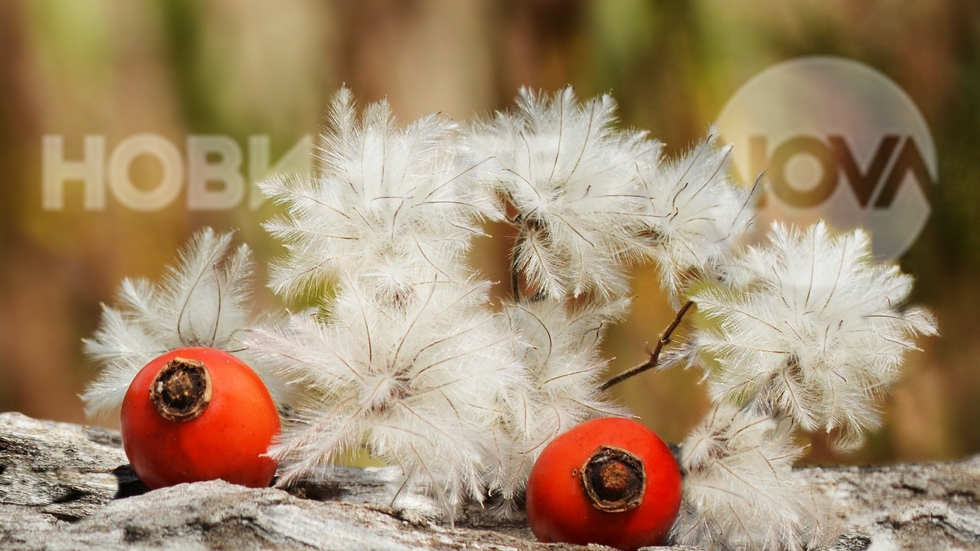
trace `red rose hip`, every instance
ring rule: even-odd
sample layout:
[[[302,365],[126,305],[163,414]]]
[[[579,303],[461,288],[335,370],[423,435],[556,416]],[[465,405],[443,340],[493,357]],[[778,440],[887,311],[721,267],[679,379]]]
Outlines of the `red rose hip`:
[[[582,423],[554,439],[542,452],[532,469],[527,486],[526,508],[531,530],[540,541],[582,544],[597,543],[625,550],[660,544],[665,540],[676,518],[681,500],[681,474],[670,449],[656,434],[638,422],[627,419],[603,418]]]
[[[275,404],[263,382],[253,370],[238,358],[221,350],[199,347],[189,347],[174,350],[151,361],[138,372],[125,395],[121,411],[121,430],[124,450],[136,474],[151,489],[189,482],[220,479],[249,487],[268,487],[277,470],[277,462],[267,455],[268,448],[280,431],[280,420]]]

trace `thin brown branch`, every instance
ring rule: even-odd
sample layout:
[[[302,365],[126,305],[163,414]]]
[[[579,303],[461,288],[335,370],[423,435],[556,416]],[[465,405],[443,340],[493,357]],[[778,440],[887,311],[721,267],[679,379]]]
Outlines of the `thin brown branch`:
[[[662,332],[655,348],[650,354],[650,359],[641,364],[627,370],[611,378],[601,385],[600,390],[604,391],[619,383],[658,366],[661,352],[665,346],[671,342],[670,338],[682,321],[688,310],[694,305],[694,301],[688,301],[679,309],[672,322]]]

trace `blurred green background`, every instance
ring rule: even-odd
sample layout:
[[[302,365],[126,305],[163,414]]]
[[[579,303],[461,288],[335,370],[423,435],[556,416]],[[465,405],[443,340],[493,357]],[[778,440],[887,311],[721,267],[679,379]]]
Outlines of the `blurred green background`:
[[[674,155],[702,136],[739,85],[777,62],[805,55],[838,55],[868,64],[891,78],[909,94],[931,127],[938,151],[939,183],[929,196],[933,213],[917,242],[900,262],[919,281],[914,299],[937,312],[942,338],[920,339],[921,352],[908,354],[902,381],[883,401],[887,422],[857,454],[835,456],[817,437],[806,460],[824,462],[881,462],[956,458],[980,452],[980,293],[977,286],[980,264],[980,4],[970,0],[915,2],[661,0],[383,1],[316,2],[311,0],[257,1],[0,0],[0,408],[51,419],[85,423],[79,394],[95,372],[81,353],[80,341],[97,327],[101,302],[113,302],[117,284],[125,276],[157,277],[187,237],[198,227],[236,228],[263,263],[283,252],[259,226],[275,209],[268,204],[252,210],[247,203],[222,211],[188,210],[184,193],[166,208],[144,213],[125,207],[108,194],[105,210],[85,210],[80,185],[66,184],[64,209],[42,209],[42,142],[44,135],[63,135],[65,159],[82,159],[85,135],[105,135],[107,157],[117,143],[140,132],[161,135],[183,152],[188,135],[229,135],[247,155],[249,135],[269,135],[273,162],[305,135],[318,132],[328,98],[345,82],[362,104],[387,97],[402,122],[437,110],[462,120],[510,106],[521,85],[552,91],[571,83],[582,98],[610,91],[619,104],[623,125],[648,130]],[[679,441],[703,414],[708,402],[695,371],[648,373],[616,388],[617,395],[667,440]],[[635,269],[635,303],[629,319],[612,330],[606,348],[615,372],[644,360],[644,348],[673,317],[651,268]],[[159,165],[139,158],[129,168],[134,184],[150,188],[162,177]],[[491,258],[502,251],[483,241],[476,262],[495,280],[508,281]],[[274,298],[260,289],[259,306],[276,306]]]

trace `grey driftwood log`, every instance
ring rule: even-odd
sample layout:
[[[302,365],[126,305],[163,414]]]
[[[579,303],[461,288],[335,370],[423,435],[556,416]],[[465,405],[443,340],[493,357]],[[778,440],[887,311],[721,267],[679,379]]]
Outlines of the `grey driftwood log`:
[[[329,468],[315,480],[290,491],[275,489],[249,489],[221,482],[196,483],[148,492],[128,468],[118,433],[99,428],[35,420],[14,412],[0,414],[0,550],[134,549],[257,549],[298,550],[406,549],[459,550],[572,550],[586,547],[536,543],[522,518],[501,523],[475,507],[452,527],[441,520],[435,503],[420,495],[401,495],[394,501],[396,472],[386,469]],[[818,488],[832,497],[840,510],[841,532],[835,550],[938,549],[980,549],[980,457],[955,463],[863,468],[813,468],[802,471]]]

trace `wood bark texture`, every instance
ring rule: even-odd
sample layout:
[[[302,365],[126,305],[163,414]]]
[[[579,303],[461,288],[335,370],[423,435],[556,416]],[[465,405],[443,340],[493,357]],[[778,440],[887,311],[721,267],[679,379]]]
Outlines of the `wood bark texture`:
[[[118,432],[93,427],[36,420],[16,413],[0,413],[0,550],[154,549],[158,550],[237,549],[316,550],[565,550],[606,548],[536,543],[522,517],[502,521],[475,506],[453,525],[444,521],[435,502],[423,495],[402,492],[398,495],[397,471],[390,468],[325,467],[315,479],[287,491],[276,489],[249,489],[218,481],[181,485],[148,493],[126,463]],[[906,549],[980,549],[980,461],[980,457],[954,463],[904,465],[884,467],[808,468],[801,471],[819,490],[828,494],[837,506],[841,534],[833,548],[839,551]]]

